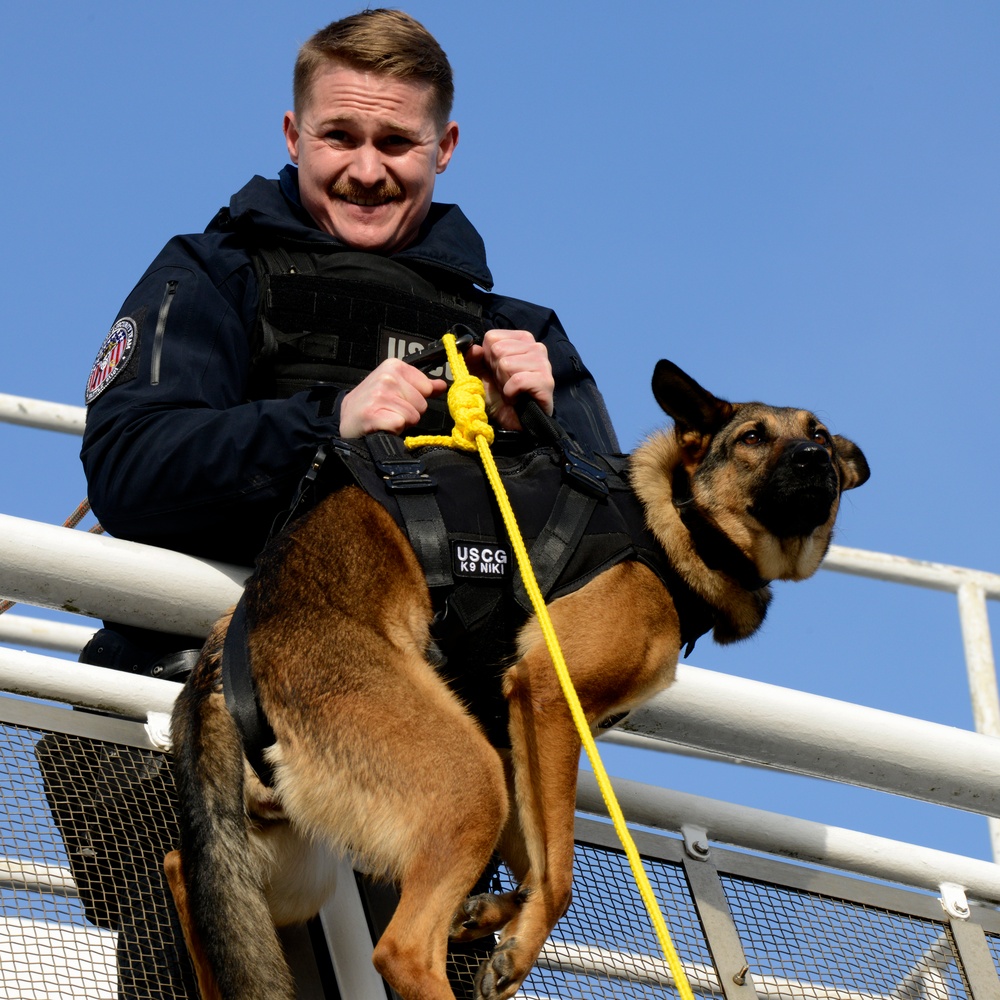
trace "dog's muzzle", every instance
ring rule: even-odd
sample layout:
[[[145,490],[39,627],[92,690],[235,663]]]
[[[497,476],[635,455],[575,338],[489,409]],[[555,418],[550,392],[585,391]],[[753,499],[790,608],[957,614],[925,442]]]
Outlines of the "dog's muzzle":
[[[838,478],[830,455],[824,447],[808,440],[795,440],[787,445],[750,511],[769,531],[781,539],[807,535],[828,521],[839,492]]]

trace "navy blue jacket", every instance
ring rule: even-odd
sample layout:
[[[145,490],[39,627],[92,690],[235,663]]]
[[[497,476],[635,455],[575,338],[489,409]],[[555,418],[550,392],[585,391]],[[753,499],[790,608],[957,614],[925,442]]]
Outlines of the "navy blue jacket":
[[[296,168],[288,166],[277,181],[254,177],[199,235],[177,236],[166,245],[125,301],[116,322],[119,345],[110,363],[94,370],[82,456],[94,513],[112,535],[217,559],[249,565],[263,545],[274,517],[287,505],[318,444],[339,433],[339,405],[322,417],[315,399],[305,392],[283,399],[248,399],[251,335],[257,318],[258,285],[249,252],[257,240],[278,238],[329,244],[333,238],[317,228],[299,202]],[[481,293],[487,327],[531,330],[548,348],[556,378],[556,417],[577,439],[603,453],[619,450],[604,404],[589,373],[551,310],[508,297]],[[489,292],[493,284],[482,239],[457,206],[434,204],[416,242],[392,258],[438,269],[453,283],[456,276]]]

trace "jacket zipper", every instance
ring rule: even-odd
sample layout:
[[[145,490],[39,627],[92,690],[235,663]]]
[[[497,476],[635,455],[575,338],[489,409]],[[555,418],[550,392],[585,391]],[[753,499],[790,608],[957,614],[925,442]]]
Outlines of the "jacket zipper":
[[[150,385],[159,385],[163,340],[168,316],[178,284],[178,280],[171,280],[167,282],[163,298],[160,306],[154,336],[150,375]]]

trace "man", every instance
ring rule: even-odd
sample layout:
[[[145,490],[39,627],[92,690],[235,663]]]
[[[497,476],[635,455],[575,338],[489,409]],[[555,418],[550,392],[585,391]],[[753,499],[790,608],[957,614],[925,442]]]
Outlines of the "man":
[[[275,182],[256,177],[213,220],[204,234],[172,239],[130,294],[98,358],[88,388],[88,419],[82,454],[95,514],[112,534],[219,559],[251,563],[319,443],[334,435],[353,436],[376,430],[407,431],[428,414],[428,401],[444,392],[446,384],[398,362],[404,346],[434,340],[457,319],[486,332],[484,348],[474,350],[469,365],[486,380],[491,417],[505,427],[517,426],[510,400],[521,391],[532,395],[582,442],[604,451],[616,451],[616,439],[593,381],[551,310],[481,290],[493,286],[481,239],[457,206],[432,204],[435,177],[448,167],[458,141],[458,125],[449,119],[452,79],[445,55],[422,27],[401,12],[375,10],[333,23],[303,46],[295,73],[295,107],[283,120],[291,161]],[[322,381],[339,387],[335,394],[309,388]]]
[[[88,417],[82,452],[93,510],[111,534],[221,560],[251,564],[321,442],[380,430],[399,433],[440,427],[446,382],[402,363],[399,358],[463,321],[485,336],[468,356],[470,369],[485,379],[490,417],[503,428],[518,427],[512,399],[527,392],[585,446],[611,453],[618,445],[595,383],[551,310],[489,292],[493,284],[481,238],[457,207],[432,202],[436,177],[450,165],[460,132],[450,117],[453,89],[450,65],[439,45],[420,24],[399,11],[371,10],[333,23],[305,43],[295,64],[294,109],[285,114],[283,128],[291,161],[275,181],[254,177],[202,233],[171,239],[129,295],[97,357],[87,388]],[[111,625],[100,631],[81,656],[84,661],[181,680],[200,641]],[[123,995],[132,995],[126,970],[142,965],[144,948],[123,942],[119,950]]]

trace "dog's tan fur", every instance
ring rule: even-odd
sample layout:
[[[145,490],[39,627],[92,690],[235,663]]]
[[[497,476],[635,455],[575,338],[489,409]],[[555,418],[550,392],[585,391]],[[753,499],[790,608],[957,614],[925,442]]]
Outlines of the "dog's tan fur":
[[[377,969],[405,1000],[454,1000],[444,972],[448,941],[499,933],[499,944],[476,981],[479,997],[500,1000],[513,996],[570,899],[576,778],[580,743],[535,619],[518,636],[518,655],[502,681],[509,708],[510,755],[497,751],[429,662],[431,604],[419,562],[392,518],[369,496],[351,486],[331,495],[267,550],[248,588],[249,645],[258,694],[278,740],[267,752],[275,773],[274,788],[265,788],[245,761],[220,690],[219,665],[227,621],[219,622],[173,716],[188,901],[182,917],[208,957],[200,980],[230,1000],[294,996],[279,947],[262,932],[261,921],[292,922],[314,914],[330,890],[333,852],[348,850],[400,886],[400,906],[373,953]],[[654,393],[677,425],[648,439],[633,455],[630,476],[651,528],[683,580],[715,609],[715,638],[728,642],[750,635],[762,622],[770,594],[763,580],[805,578],[816,570],[829,544],[841,491],[861,484],[869,475],[862,454],[850,441],[829,435],[808,411],[723,402],[663,361],[654,377]],[[671,595],[648,567],[625,561],[551,604],[550,612],[587,719],[592,725],[638,705],[672,681],[679,652],[681,626]],[[770,499],[790,451],[804,442],[811,462],[829,467],[829,507],[809,530],[789,535],[771,525],[785,508]],[[718,528],[762,581],[751,589],[724,568],[710,568],[691,538],[689,513]],[[465,898],[497,848],[520,881],[518,892]],[[688,496],[674,495],[679,475],[689,484]]]

